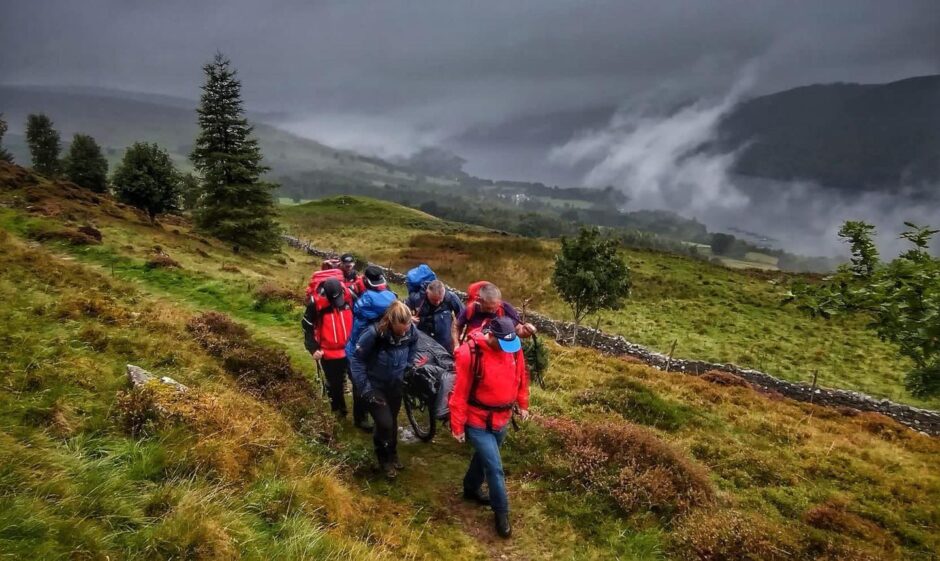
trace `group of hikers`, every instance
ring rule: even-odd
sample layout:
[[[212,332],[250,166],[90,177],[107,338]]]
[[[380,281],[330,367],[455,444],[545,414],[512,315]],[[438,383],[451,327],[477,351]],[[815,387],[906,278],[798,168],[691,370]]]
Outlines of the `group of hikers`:
[[[321,366],[332,410],[339,418],[346,418],[345,381],[348,374],[351,381],[353,424],[360,429],[371,432],[379,468],[391,480],[404,468],[398,453],[398,416],[402,402],[404,377],[420,362],[418,340],[431,338],[436,351],[453,357],[452,389],[445,383],[440,391],[449,414],[447,421],[454,439],[469,443],[474,452],[463,481],[463,497],[469,501],[492,507],[497,534],[510,537],[509,507],[500,450],[513,414],[524,420],[528,417],[528,375],[520,339],[536,334],[536,327],[523,321],[514,307],[503,300],[498,286],[482,280],[470,286],[467,305],[445,287],[426,264],[407,272],[409,296],[403,302],[390,290],[382,268],[370,265],[359,275],[353,254],[344,254],[337,260],[325,260],[308,285],[302,324],[306,349]],[[486,481],[488,493],[481,488]]]

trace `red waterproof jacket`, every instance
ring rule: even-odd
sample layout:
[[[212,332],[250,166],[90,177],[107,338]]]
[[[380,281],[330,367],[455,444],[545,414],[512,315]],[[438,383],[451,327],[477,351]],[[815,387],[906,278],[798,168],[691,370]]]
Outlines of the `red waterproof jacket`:
[[[305,339],[305,347],[310,354],[320,349],[323,353],[323,358],[327,360],[346,358],[345,346],[351,334],[353,321],[352,306],[352,296],[347,289],[342,309],[335,309],[326,298],[317,293],[317,286],[330,276],[318,271],[314,276],[307,290],[306,307],[302,323]],[[341,272],[336,269],[335,273],[341,278]]]
[[[486,342],[486,336],[479,332],[472,332],[465,343],[458,348],[455,354],[456,379],[454,389],[449,399],[451,431],[456,436],[463,434],[466,425],[481,429],[500,430],[511,420],[513,404],[522,409],[528,409],[529,381],[522,350],[512,353],[491,349]]]
[[[355,299],[361,296],[366,292],[366,287],[362,276],[354,272],[349,276],[344,276],[343,282],[346,287],[353,292]]]

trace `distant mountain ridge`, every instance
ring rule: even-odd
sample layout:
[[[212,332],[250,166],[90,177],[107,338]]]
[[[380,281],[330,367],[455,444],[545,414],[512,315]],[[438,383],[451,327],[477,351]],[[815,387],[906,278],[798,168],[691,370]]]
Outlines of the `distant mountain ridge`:
[[[102,147],[111,163],[118,161],[126,147],[136,141],[156,142],[169,151],[176,163],[185,170],[189,165],[188,156],[197,133],[195,101],[175,97],[93,88],[0,85],[0,110],[9,124],[9,131],[5,141],[19,163],[28,163],[28,155],[23,138],[26,116],[30,113],[44,112],[52,119],[65,145],[77,131],[92,135]],[[393,182],[414,179],[414,173],[385,161],[330,147],[310,139],[300,137],[261,122],[259,118],[265,114],[248,113],[249,122],[253,125],[272,177],[320,169],[368,180]]]
[[[724,149],[741,149],[735,170],[741,174],[783,180],[807,180],[849,191],[870,190],[893,191],[898,188],[927,186],[940,182],[940,75],[911,78],[884,84],[867,85],[843,83],[805,86],[747,100],[738,105],[721,123],[719,145]]]
[[[718,137],[707,142],[702,149],[725,152],[738,151],[735,174],[785,181],[804,180],[847,191],[893,191],[899,188],[934,188],[940,181],[940,75],[930,75],[881,84],[838,83],[803,86],[742,101],[719,122]],[[472,160],[474,154],[490,155],[495,151],[511,154],[510,160],[538,175],[550,150],[587,131],[605,128],[619,109],[614,105],[597,105],[568,110],[527,114],[496,125],[474,127],[451,139],[452,149]],[[665,102],[653,114],[666,116],[693,101]],[[552,171],[575,180],[584,174],[560,168]]]

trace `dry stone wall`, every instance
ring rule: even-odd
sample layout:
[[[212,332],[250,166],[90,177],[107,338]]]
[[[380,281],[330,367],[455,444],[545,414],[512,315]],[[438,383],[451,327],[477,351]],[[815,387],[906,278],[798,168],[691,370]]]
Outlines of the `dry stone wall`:
[[[848,390],[815,387],[807,383],[785,381],[758,370],[742,368],[732,364],[720,364],[701,361],[673,358],[628,341],[621,336],[615,336],[582,325],[578,330],[577,344],[593,348],[610,355],[634,357],[658,369],[696,375],[701,375],[710,371],[720,371],[738,376],[760,390],[775,392],[796,400],[828,406],[850,408],[858,411],[877,412],[892,418],[913,429],[932,436],[940,436],[940,412],[899,404],[886,399],[877,399],[862,393]],[[555,320],[531,311],[526,318],[542,332],[551,334],[560,342],[571,343],[573,332],[573,323]],[[324,259],[337,257],[339,252],[320,249],[293,236],[284,236],[286,243],[307,253]],[[384,270],[389,281],[401,284],[405,283],[405,275],[381,265],[373,264]],[[449,289],[466,301],[466,293],[456,289]]]

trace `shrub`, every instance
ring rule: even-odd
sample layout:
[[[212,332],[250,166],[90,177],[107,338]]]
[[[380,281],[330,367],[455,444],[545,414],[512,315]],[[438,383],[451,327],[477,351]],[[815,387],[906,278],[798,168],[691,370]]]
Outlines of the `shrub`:
[[[620,377],[610,383],[607,387],[584,390],[576,396],[579,404],[597,404],[633,422],[666,430],[675,430],[684,426],[694,418],[696,414],[691,408],[662,398],[640,383],[625,377]]]
[[[793,559],[796,548],[793,538],[778,527],[756,515],[727,510],[702,510],[691,514],[680,523],[674,535],[674,549],[679,559],[691,561],[769,561]]]
[[[667,520],[694,507],[710,504],[715,496],[707,471],[690,458],[649,430],[632,424],[612,422],[597,424],[580,423],[564,418],[544,419],[541,423],[561,440],[564,457],[562,463],[573,478],[586,488],[606,494],[625,512],[630,513],[647,507]]]
[[[873,523],[847,511],[847,505],[845,501],[835,499],[831,499],[810,509],[804,514],[804,521],[809,525],[819,529],[832,531],[843,534],[872,541],[879,536],[883,537],[883,530]]]
[[[54,229],[52,230],[40,230],[32,233],[31,237],[38,241],[62,241],[72,245],[99,245],[101,240],[79,230],[61,229]]]
[[[237,379],[243,389],[275,405],[288,416],[299,430],[326,440],[332,439],[332,423],[310,382],[304,375],[294,369],[287,354],[281,350],[268,347],[255,341],[244,327],[231,320],[227,315],[216,312],[206,312],[190,319],[186,328],[209,354],[221,360],[223,368]]]
[[[914,435],[913,431],[894,420],[881,414],[873,412],[861,412],[856,415],[856,420],[865,431],[877,436],[882,439],[888,441],[905,440],[909,439]]]
[[[129,313],[126,309],[115,302],[113,298],[95,291],[84,293],[74,293],[68,298],[59,300],[57,308],[57,318],[76,320],[84,318],[93,318],[104,324],[125,324],[129,318]]]
[[[165,254],[158,254],[151,257],[145,264],[145,268],[149,270],[160,268],[181,268],[181,265],[175,260]]]
[[[85,225],[78,228],[77,230],[82,233],[88,236],[93,238],[99,242],[103,241],[102,240],[102,233],[97,229],[89,225]]]
[[[258,311],[265,310],[271,306],[284,303],[292,304],[302,304],[302,298],[301,293],[293,290],[282,287],[272,282],[265,282],[255,290],[254,294],[255,298],[253,308]]]
[[[739,376],[726,372],[716,370],[712,370],[704,373],[701,377],[704,380],[718,385],[725,386],[739,387],[752,388],[751,384]]]
[[[154,388],[149,385],[141,388],[132,389],[118,393],[115,410],[120,423],[124,430],[133,436],[150,433],[160,420],[160,416],[155,401]]]

